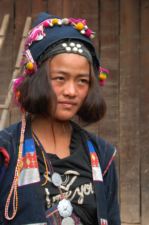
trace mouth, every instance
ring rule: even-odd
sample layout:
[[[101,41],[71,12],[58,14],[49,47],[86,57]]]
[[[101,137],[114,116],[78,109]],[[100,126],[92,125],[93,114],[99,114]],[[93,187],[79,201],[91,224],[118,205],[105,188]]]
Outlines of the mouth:
[[[58,104],[61,105],[66,108],[71,108],[77,105],[77,103],[76,102],[66,101],[58,101]]]

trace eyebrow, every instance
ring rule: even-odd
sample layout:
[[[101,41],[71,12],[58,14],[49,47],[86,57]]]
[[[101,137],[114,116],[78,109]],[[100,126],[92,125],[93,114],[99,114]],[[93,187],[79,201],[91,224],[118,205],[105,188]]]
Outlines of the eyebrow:
[[[66,76],[69,76],[69,73],[65,71],[58,69],[59,70],[51,71],[51,73],[60,73]],[[88,73],[79,73],[78,76],[83,77],[87,77],[85,76],[89,77],[91,75]]]

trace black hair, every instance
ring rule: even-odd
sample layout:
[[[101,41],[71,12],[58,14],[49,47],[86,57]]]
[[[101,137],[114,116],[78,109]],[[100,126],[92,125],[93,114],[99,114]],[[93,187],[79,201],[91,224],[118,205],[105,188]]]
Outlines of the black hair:
[[[102,119],[104,116],[106,112],[107,106],[106,108],[106,103],[101,93],[101,88],[100,90],[99,82],[92,69],[90,76],[91,79],[90,84],[89,91],[87,96],[84,102],[78,112],[79,113],[77,113],[80,119],[85,122],[90,123],[96,122]]]
[[[48,71],[46,64],[47,63],[43,63],[38,69],[36,73],[31,76],[27,76],[23,82],[18,88],[19,92],[20,90],[20,95],[19,102],[22,108],[27,112],[32,115],[41,115],[49,117],[49,116],[52,118],[54,114],[56,107],[56,96],[52,89],[49,78]],[[79,110],[77,114],[81,120],[82,121],[89,123],[96,122],[102,119],[105,114],[106,110],[106,104],[102,96],[100,91],[100,87],[97,79],[93,71],[91,71],[91,78],[89,90],[88,94],[83,104]]]
[[[18,88],[19,92],[20,90],[20,95],[19,102],[22,108],[27,112],[33,115],[35,115],[52,116],[54,112],[55,107],[56,97],[53,91],[50,83],[48,77],[47,70],[45,64],[44,62],[32,76],[26,76],[25,80],[23,82]]]

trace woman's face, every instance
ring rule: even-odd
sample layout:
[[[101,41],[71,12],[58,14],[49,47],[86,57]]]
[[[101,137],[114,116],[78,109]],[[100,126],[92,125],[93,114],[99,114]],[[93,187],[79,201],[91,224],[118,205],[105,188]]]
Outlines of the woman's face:
[[[86,58],[83,56],[77,54],[69,53],[64,53],[54,56],[53,58],[49,63],[49,71],[51,82],[52,87],[55,94],[56,94],[57,100],[56,110],[55,115],[55,119],[62,120],[68,120],[70,119],[77,113],[85,99],[88,93],[90,80],[90,65]]]

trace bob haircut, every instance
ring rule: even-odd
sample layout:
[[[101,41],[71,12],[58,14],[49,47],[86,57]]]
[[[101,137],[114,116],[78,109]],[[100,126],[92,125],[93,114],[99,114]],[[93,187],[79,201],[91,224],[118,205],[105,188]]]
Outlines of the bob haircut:
[[[56,96],[52,89],[52,85],[51,87],[47,66],[45,61],[38,69],[36,73],[31,76],[27,76],[23,82],[17,89],[20,93],[19,102],[20,106],[27,112],[32,115],[41,115],[53,118],[55,112],[56,106]],[[80,120],[83,122],[91,123],[96,122],[102,119],[106,112],[106,104],[101,94],[99,84],[97,79],[94,73],[92,68],[91,67],[90,78],[91,76],[89,91],[87,96],[77,114]],[[50,60],[51,58],[47,59]]]

